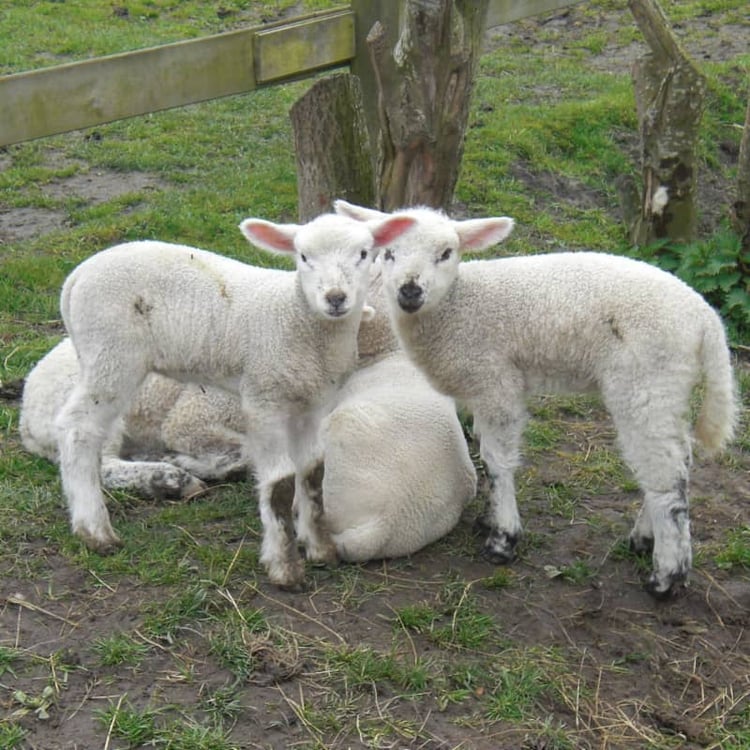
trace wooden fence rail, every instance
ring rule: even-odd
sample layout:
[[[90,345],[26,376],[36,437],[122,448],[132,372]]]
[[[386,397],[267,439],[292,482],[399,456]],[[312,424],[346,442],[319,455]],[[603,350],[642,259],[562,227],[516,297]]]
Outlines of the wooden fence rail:
[[[384,0],[384,4],[354,0],[351,6],[292,19],[281,23],[255,27],[73,63],[0,77],[0,147],[24,141],[102,124],[120,119],[250,91],[260,87],[314,75],[320,71],[347,66],[364,68],[366,51],[358,48],[357,20],[362,25],[379,5],[392,15],[396,0]],[[490,0],[487,28],[574,4],[581,0]]]

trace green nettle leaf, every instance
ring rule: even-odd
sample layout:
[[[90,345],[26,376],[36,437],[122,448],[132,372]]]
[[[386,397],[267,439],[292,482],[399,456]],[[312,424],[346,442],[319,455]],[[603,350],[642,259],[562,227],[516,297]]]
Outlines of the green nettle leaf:
[[[680,258],[673,256],[666,256],[658,258],[658,265],[663,269],[674,273],[679,269],[680,265]]]
[[[750,293],[745,289],[739,287],[730,291],[726,297],[725,308],[730,311],[734,308],[740,308],[740,311],[744,313],[746,320],[750,320]]]
[[[741,281],[742,275],[738,270],[733,272],[727,272],[719,274],[717,278],[717,282],[719,287],[722,291],[729,292]]]
[[[711,275],[719,275],[724,271],[736,269],[736,259],[728,259],[717,256],[711,256],[706,262],[703,271]]]
[[[750,332],[750,282],[749,265],[740,238],[728,231],[720,231],[708,239],[685,245],[675,245],[666,240],[632,251],[642,258],[674,274],[705,297],[708,302],[719,311],[729,331],[730,339],[743,342]]]

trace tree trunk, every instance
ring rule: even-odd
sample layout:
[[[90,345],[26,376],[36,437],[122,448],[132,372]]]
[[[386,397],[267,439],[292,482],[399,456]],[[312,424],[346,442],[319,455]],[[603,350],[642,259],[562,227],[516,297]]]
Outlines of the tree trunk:
[[[461,162],[471,94],[484,31],[488,0],[404,0],[397,38],[394,45],[395,30],[386,28],[380,21],[375,22],[367,37],[378,95],[379,138],[376,171],[378,207],[388,211],[404,206],[419,204],[448,209],[452,200]]]
[[[696,224],[696,201],[697,167],[695,152],[704,105],[706,80],[684,52],[670,30],[668,22],[656,0],[629,0],[628,5],[651,50],[634,64],[633,75],[640,130],[643,183],[640,195],[640,212],[629,218],[631,241],[638,246],[666,238],[679,242],[688,242],[694,239]]]
[[[749,98],[746,112],[744,128],[739,150],[736,200],[732,207],[731,217],[734,230],[741,238],[743,251],[750,254],[750,100]]]
[[[370,206],[374,204],[375,196],[374,180],[370,145],[362,105],[362,97],[357,76],[339,74],[318,80],[291,108],[290,115],[293,129],[297,171],[298,195],[298,218],[305,223],[319,214],[331,211],[333,199],[342,198],[361,205]]]

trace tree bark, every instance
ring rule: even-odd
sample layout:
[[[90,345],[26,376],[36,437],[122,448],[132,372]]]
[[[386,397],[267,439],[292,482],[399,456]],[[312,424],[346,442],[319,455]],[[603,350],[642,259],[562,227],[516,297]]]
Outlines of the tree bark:
[[[348,74],[339,74],[318,80],[290,109],[290,118],[292,123],[297,169],[298,201],[298,218],[303,223],[322,213],[330,211],[334,200],[339,197],[364,206],[373,206],[375,199],[374,179],[369,138],[363,112],[362,99],[358,78]]]
[[[743,134],[741,139],[738,159],[736,199],[732,207],[731,216],[734,230],[741,238],[743,251],[750,254],[750,100],[749,98],[746,113]]]
[[[679,242],[688,242],[694,240],[696,225],[697,162],[695,154],[706,91],[706,80],[683,50],[672,33],[668,22],[656,0],[629,0],[628,5],[651,50],[634,64],[633,76],[640,129],[643,184],[640,193],[640,211],[629,219],[630,238],[635,245],[643,245],[666,238]]]
[[[386,212],[404,206],[420,204],[448,210],[452,200],[461,162],[471,94],[484,31],[488,0],[404,0],[396,43],[392,44],[395,32],[377,21],[372,27],[367,37],[377,90],[379,123],[380,127],[376,169],[377,205]]]

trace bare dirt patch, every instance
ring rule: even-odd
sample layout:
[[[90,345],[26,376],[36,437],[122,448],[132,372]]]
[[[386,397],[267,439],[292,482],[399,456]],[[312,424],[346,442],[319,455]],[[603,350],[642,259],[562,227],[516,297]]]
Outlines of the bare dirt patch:
[[[77,198],[89,205],[97,205],[130,193],[140,192],[146,190],[163,190],[167,185],[159,176],[138,172],[118,172],[111,170],[96,169],[83,171],[66,178],[52,180],[41,187],[41,192],[47,197],[60,201]],[[44,235],[70,225],[67,212],[61,209],[53,209],[29,207],[0,209],[0,243],[24,240]],[[48,162],[50,166],[58,165],[60,156],[51,151],[48,156]],[[7,158],[0,162],[0,171],[11,166],[11,160]]]

